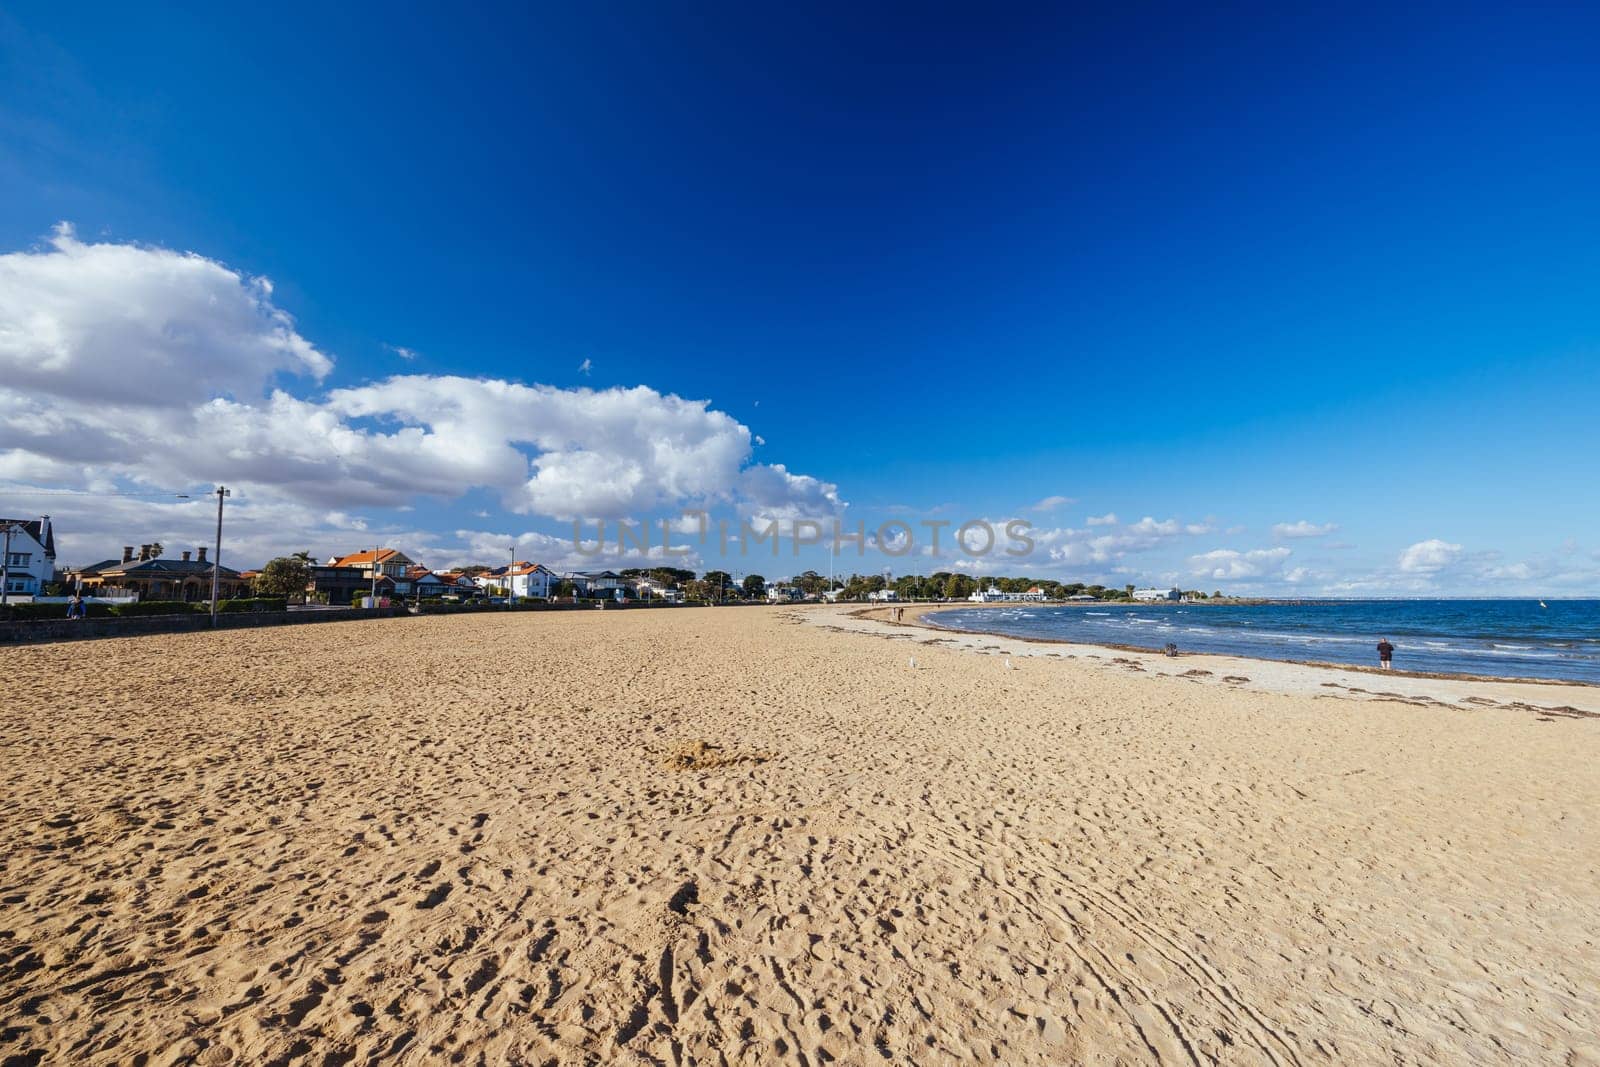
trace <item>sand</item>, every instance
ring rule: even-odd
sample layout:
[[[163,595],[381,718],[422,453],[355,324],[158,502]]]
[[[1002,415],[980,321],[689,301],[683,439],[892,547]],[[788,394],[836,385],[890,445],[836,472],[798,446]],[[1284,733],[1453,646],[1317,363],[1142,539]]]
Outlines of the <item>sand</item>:
[[[1125,654],[1034,646],[1026,656],[982,637],[964,645],[830,609],[690,609],[394,620],[0,649],[0,1063],[419,1063],[1600,1063],[1600,719],[1538,710],[1593,702],[1593,691],[1570,687],[1429,689],[1427,701],[1347,693],[1291,671],[1277,692],[1253,662],[1228,675],[1181,660],[1132,669]]]

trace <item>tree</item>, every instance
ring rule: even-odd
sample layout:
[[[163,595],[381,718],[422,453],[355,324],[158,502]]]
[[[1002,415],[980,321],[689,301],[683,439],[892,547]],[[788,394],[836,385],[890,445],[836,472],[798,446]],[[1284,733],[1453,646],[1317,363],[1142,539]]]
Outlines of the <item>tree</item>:
[[[557,583],[555,590],[555,596],[562,598],[574,597],[576,589],[575,585],[572,581],[564,579]]]
[[[750,598],[758,598],[765,595],[765,577],[758,574],[750,574],[743,579],[742,586],[745,595]]]
[[[726,591],[737,587],[729,573],[725,571],[715,570],[706,572],[702,580],[710,590],[709,598],[719,599],[726,595]]]
[[[805,595],[819,595],[827,591],[828,579],[819,575],[813,570],[808,570],[792,579],[791,584],[797,588]]]
[[[308,566],[313,565],[315,561],[309,550],[302,550],[292,554],[289,558],[296,560]]]
[[[254,587],[258,595],[286,596],[304,593],[309,580],[309,569],[305,561],[295,556],[273,558],[267,563],[255,580]]]

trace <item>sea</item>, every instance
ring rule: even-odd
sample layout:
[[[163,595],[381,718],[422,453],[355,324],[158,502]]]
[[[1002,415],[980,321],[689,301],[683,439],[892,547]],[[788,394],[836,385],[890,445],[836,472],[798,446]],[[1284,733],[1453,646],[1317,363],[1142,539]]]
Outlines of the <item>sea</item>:
[[[925,615],[922,621],[937,626],[1035,639],[1128,646],[1158,651],[1171,642],[1182,652],[1215,653],[1285,661],[1315,661],[1377,666],[1376,644],[1385,637],[1395,646],[1394,669],[1537,679],[1560,679],[1600,684],[1600,600],[1494,600],[1341,600],[1332,601],[1250,604],[1092,604],[1065,606],[1025,604],[957,609]]]

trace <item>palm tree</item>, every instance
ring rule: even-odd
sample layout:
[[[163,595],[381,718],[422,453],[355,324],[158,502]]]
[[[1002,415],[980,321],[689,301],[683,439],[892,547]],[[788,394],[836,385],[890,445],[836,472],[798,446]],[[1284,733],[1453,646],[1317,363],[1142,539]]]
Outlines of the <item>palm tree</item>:
[[[292,554],[291,558],[296,560],[309,566],[315,563],[309,550],[302,550]]]

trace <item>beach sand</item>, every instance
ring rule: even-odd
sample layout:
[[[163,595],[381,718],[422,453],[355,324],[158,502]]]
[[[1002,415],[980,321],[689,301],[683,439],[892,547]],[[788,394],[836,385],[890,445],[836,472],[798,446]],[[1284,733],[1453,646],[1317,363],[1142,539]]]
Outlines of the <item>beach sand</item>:
[[[1600,720],[1584,716],[1595,690],[1385,678],[1239,661],[1214,664],[964,637],[855,617],[841,609],[689,609],[440,617],[0,648],[0,1063],[485,1063],[1600,1063]],[[1323,686],[1345,676],[1366,694]]]

